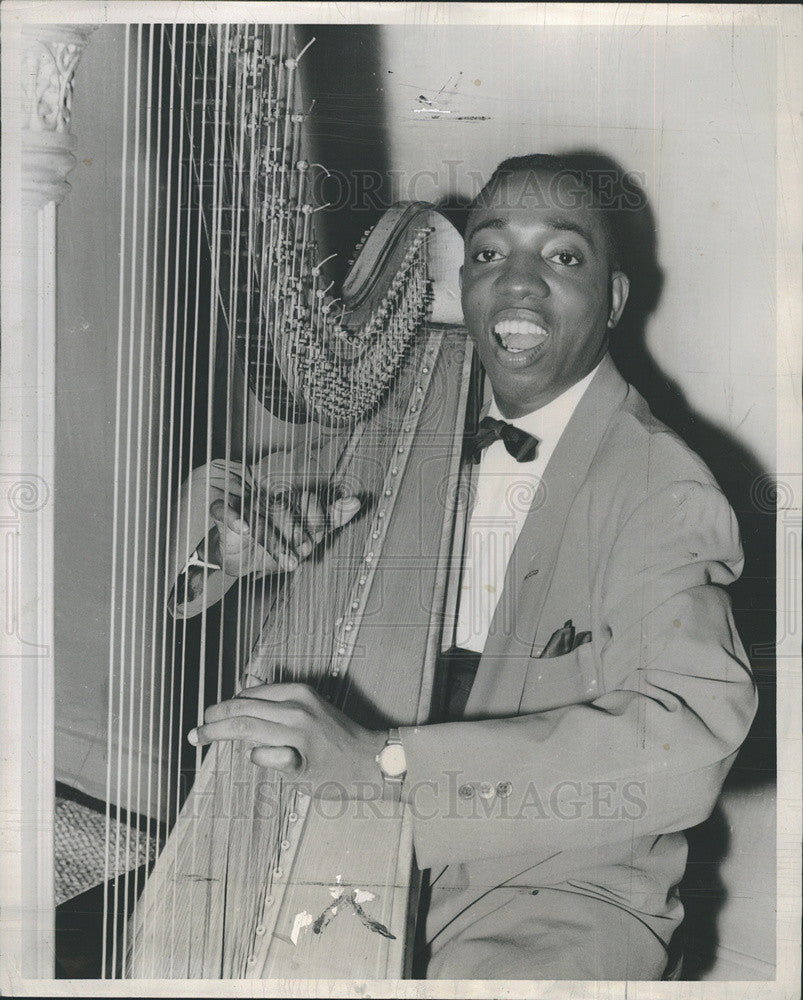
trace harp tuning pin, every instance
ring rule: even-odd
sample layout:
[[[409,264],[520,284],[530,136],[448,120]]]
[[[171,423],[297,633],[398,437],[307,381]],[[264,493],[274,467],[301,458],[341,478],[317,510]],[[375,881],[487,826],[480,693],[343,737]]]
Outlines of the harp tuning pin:
[[[291,122],[295,124],[301,124],[306,120],[306,115],[302,113],[294,113],[291,117]]]
[[[299,171],[302,172],[306,171],[308,169],[309,165],[308,161],[302,159],[297,162],[296,166]]]
[[[308,215],[312,214],[313,210],[312,205],[308,204],[304,204],[301,209],[303,214]]]
[[[297,60],[291,57],[286,59],[284,63],[285,67],[289,70],[294,70],[297,66]]]

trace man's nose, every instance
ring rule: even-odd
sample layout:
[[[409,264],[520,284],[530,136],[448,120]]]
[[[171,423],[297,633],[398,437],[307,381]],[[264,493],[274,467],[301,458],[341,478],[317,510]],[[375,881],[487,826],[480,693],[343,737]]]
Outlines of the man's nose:
[[[529,254],[511,254],[508,258],[506,265],[499,277],[500,290],[510,296],[523,299],[529,297],[543,298],[549,294],[550,289],[543,272],[544,263],[540,257],[535,258]]]

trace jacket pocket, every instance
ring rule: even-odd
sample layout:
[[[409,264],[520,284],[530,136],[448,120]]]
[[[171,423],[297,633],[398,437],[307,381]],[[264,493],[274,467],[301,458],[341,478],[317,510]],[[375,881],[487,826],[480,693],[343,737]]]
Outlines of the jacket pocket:
[[[519,714],[541,711],[553,708],[593,701],[600,693],[596,664],[596,648],[593,640],[576,647],[572,652],[553,657],[533,657],[528,666],[520,703]]]

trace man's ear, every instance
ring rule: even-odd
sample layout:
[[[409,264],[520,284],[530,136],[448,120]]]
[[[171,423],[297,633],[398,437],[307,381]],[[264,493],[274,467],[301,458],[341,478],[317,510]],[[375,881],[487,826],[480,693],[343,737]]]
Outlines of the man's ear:
[[[628,297],[630,284],[627,275],[620,271],[614,271],[611,277],[611,306],[607,325],[608,329],[614,329],[618,323],[626,304]]]

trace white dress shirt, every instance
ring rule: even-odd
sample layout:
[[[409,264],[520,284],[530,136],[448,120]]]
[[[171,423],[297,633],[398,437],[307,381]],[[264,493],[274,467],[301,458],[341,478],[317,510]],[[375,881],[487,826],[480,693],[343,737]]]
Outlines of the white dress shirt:
[[[515,544],[531,507],[543,501],[542,477],[551,456],[576,407],[596,372],[597,368],[540,409],[507,421],[540,439],[536,457],[532,462],[517,462],[507,451],[502,440],[495,441],[483,451],[473,482],[476,497],[466,533],[454,645],[479,652],[483,651],[503,588],[504,580]],[[512,630],[515,594],[507,594],[496,627],[506,632]],[[497,419],[505,419],[492,399],[488,415]]]

